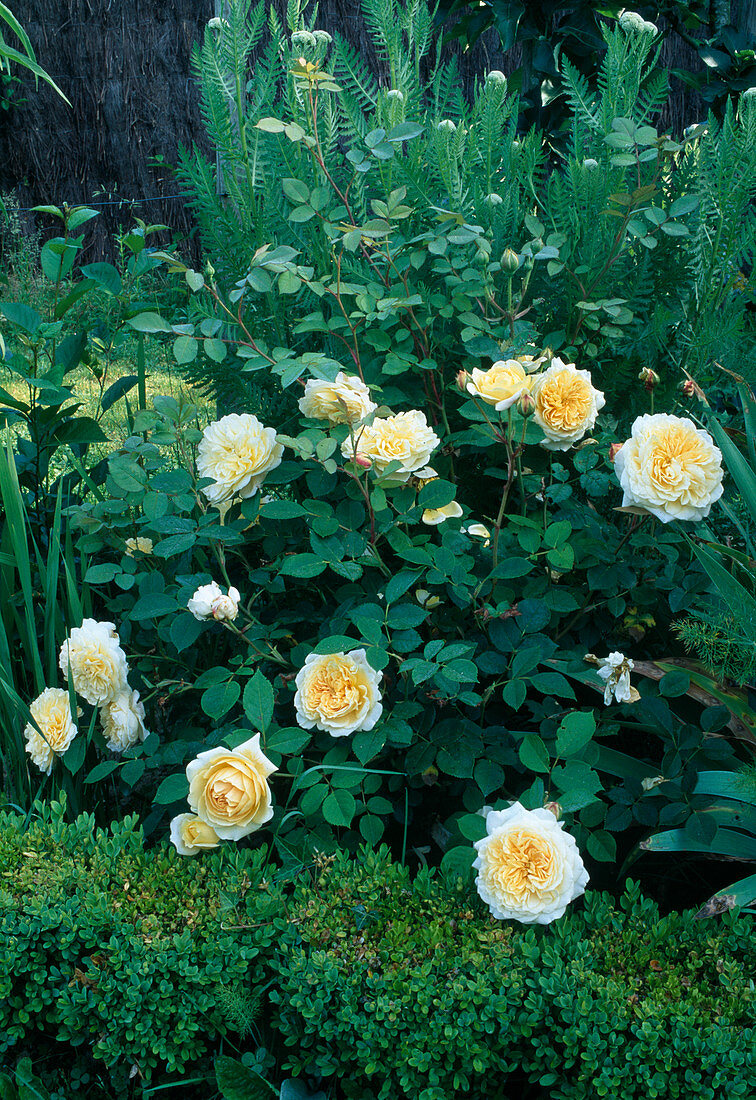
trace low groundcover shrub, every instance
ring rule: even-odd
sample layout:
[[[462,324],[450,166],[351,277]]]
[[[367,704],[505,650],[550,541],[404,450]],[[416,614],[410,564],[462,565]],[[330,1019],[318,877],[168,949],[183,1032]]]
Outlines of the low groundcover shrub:
[[[588,891],[585,907],[542,929],[495,921],[461,879],[445,878],[423,868],[415,877],[388,856],[388,849],[319,857],[313,876],[301,874],[292,894],[275,885],[275,869],[265,866],[265,851],[231,846],[187,860],[163,845],[147,852],[134,818],[98,832],[87,814],[66,825],[57,805],[23,833],[19,816],[0,814],[0,957],[0,1064],[11,1063],[19,1046],[43,1031],[72,1046],[87,1045],[110,1069],[137,1064],[142,1079],[156,1081],[162,1072],[190,1071],[227,1031],[221,989],[244,987],[266,992],[271,1003],[263,1014],[269,1048],[284,1048],[283,1068],[324,1082],[330,1096],[440,1100],[463,1093],[473,1098],[508,1096],[512,1090],[564,1100],[580,1097],[748,1097],[755,1078],[752,974],[756,953],[746,917],[726,914],[715,924],[678,913],[663,917],[632,883],[617,906],[607,895]]]
[[[23,834],[23,819],[9,813],[0,816],[0,1066],[7,1060],[9,1049],[39,1029],[77,1047],[86,1042],[94,1056],[110,1067],[125,1063],[148,1080],[155,1067],[177,1071],[203,1054],[210,1039],[225,1029],[220,990],[268,978],[260,964],[285,925],[279,903],[263,880],[263,850],[230,848],[200,861],[183,860],[171,847],[146,851],[134,817],[112,825],[110,832],[95,830],[92,817],[83,815],[70,825],[62,820],[63,806],[55,804]]]

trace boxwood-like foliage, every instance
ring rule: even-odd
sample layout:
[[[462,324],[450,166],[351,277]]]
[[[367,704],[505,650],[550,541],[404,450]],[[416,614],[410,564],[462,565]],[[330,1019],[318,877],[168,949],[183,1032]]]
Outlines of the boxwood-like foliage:
[[[97,830],[88,814],[66,825],[59,806],[23,833],[24,818],[0,813],[0,1057],[20,1040],[33,1041],[31,1033],[40,1028],[75,1046],[85,1042],[110,1067],[127,1060],[148,1080],[156,1067],[177,1071],[203,1054],[225,1024],[218,1006],[218,990],[241,982],[266,983],[271,976],[265,957],[285,926],[275,888],[264,881],[263,850],[242,850],[232,844],[196,859],[183,859],[165,845],[146,852],[135,818],[114,824],[109,832]]]
[[[548,927],[524,928],[492,920],[460,883],[456,891],[424,870],[413,881],[405,869],[389,861],[386,849],[352,861],[342,857],[323,863],[313,887],[300,888],[295,901],[301,942],[287,949],[277,992],[278,1022],[290,1047],[289,1065],[296,1072],[338,1077],[344,1096],[444,1100],[460,1094],[478,1100],[540,1094],[558,1100],[599,1097],[719,1100],[753,1095],[756,1072],[753,967],[756,957],[749,919],[729,916],[714,924],[677,912],[665,917],[631,883],[618,908],[606,894],[588,893],[585,905]]]

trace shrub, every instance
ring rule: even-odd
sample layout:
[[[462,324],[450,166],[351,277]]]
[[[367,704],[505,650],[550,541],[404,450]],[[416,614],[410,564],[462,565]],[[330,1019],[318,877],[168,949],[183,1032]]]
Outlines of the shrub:
[[[64,807],[56,803],[22,834],[23,818],[0,813],[0,955],[4,961],[0,978],[0,1054],[27,1037],[31,1029],[51,1030],[61,1042],[90,1045],[93,1055],[111,1067],[121,1062],[136,1066],[146,1080],[158,1066],[177,1071],[203,1054],[209,1041],[225,1030],[221,988],[233,988],[243,980],[262,985],[268,979],[264,959],[282,926],[275,890],[264,883],[264,851],[230,848],[201,861],[183,860],[167,847],[145,852],[142,835],[133,817],[115,824],[109,832],[94,829],[93,817],[84,814],[71,824],[62,822]]]
[[[276,1024],[291,1048],[289,1063],[294,1072],[338,1077],[345,1096],[437,1100],[463,1094],[474,1098],[509,1096],[522,1075],[545,1088],[552,1100],[597,1097],[729,1098],[749,1096],[754,1073],[753,983],[746,978],[755,960],[749,921],[730,916],[716,926],[676,913],[663,917],[632,883],[617,907],[606,894],[588,893],[584,912],[572,912],[545,931],[515,928],[484,916],[459,882],[456,892],[425,869],[413,880],[405,867],[389,862],[386,848],[351,862],[342,855],[322,862],[313,886],[299,887],[292,914],[302,941],[287,948],[274,1000],[278,1005]]]

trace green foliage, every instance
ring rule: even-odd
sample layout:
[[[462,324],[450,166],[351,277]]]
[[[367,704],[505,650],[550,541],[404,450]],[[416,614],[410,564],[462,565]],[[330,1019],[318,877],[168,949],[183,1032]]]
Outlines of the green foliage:
[[[22,817],[0,814],[0,861],[3,889],[0,899],[0,939],[4,963],[0,986],[0,1054],[37,1031],[51,1031],[59,1041],[90,1045],[94,1057],[110,1066],[137,1064],[145,1081],[158,1069],[176,1071],[199,1059],[210,1043],[226,1032],[224,1002],[218,998],[219,983],[228,987],[244,982],[262,986],[268,979],[266,956],[284,928],[277,891],[264,880],[264,851],[230,849],[198,862],[180,857],[171,849],[144,850],[141,831],[132,817],[104,832],[86,815],[66,825],[62,806],[37,804],[37,817],[24,833]]]
[[[698,1096],[711,1099],[747,1097],[753,1066],[753,943],[746,918],[727,913],[715,927],[686,913],[664,916],[631,885],[617,906],[605,895],[588,891],[585,905],[548,928],[520,928],[492,920],[464,881],[423,870],[414,878],[383,851],[320,858],[312,876],[299,875],[293,896],[274,884],[277,872],[264,866],[264,850],[229,849],[186,860],[161,845],[146,852],[134,818],[100,831],[87,815],[64,825],[61,806],[51,805],[23,832],[23,818],[0,814],[0,943],[5,963],[0,981],[0,1056],[7,1071],[0,1078],[3,1100],[27,1100],[24,1083],[40,1086],[27,1059],[16,1060],[19,1044],[33,1044],[36,1075],[45,1061],[45,1033],[55,1036],[56,1051],[86,1048],[123,1083],[135,1063],[146,1087],[206,1085],[208,1053],[214,1055],[217,1086],[225,1100],[279,1095],[282,1100],[323,1100],[336,1082],[339,1095],[443,1099],[462,1090],[473,1098],[489,1096],[491,1081],[565,1099],[604,1094],[625,1098]],[[232,1056],[221,986],[266,994],[272,1004],[254,1024],[266,1046]],[[302,1078],[323,1079],[324,1093],[305,1087]],[[268,1049],[281,1052],[277,1072]],[[296,1075],[276,1085],[287,1068]]]
[[[279,1027],[289,1046],[289,1064],[296,1072],[337,1078],[345,1096],[407,1097],[440,1100],[461,1093],[476,1098],[492,1096],[492,1083],[510,1093],[540,1084],[547,1095],[565,1100],[601,1094],[621,1098],[698,1096],[709,1099],[748,1096],[752,1077],[753,989],[747,960],[753,949],[746,918],[729,919],[715,930],[686,913],[664,916],[631,885],[617,908],[606,895],[588,893],[584,913],[571,912],[548,930],[517,930],[485,917],[463,887],[421,871],[413,881],[405,869],[388,861],[385,851],[324,862],[312,886],[300,886],[294,903],[303,942],[287,948],[280,986],[273,994]]]
[[[36,78],[43,80],[55,90],[70,107],[70,102],[46,71],[39,66],[32,46],[27,34],[10,9],[4,3],[0,3],[0,19],[20,41],[21,49],[15,48],[6,41],[0,29],[0,71],[11,73],[11,64],[18,65],[32,72]]]
[[[601,28],[605,50],[594,80],[588,80],[565,56],[560,68],[570,115],[566,151],[559,166],[548,165],[548,148],[535,128],[517,137],[518,95],[500,73],[487,74],[469,105],[461,98],[454,60],[442,58],[427,4],[369,2],[364,10],[375,48],[391,75],[391,87],[382,90],[343,40],[310,30],[296,5],[287,28],[264,16],[264,4],[232,3],[227,26],[208,30],[195,58],[210,139],[218,152],[218,168],[196,150],[183,153],[178,173],[198,219],[210,266],[202,275],[173,260],[173,270],[184,270],[192,294],[188,326],[177,357],[183,369],[221,395],[252,371],[255,386],[270,394],[271,371],[287,389],[303,375],[333,363],[346,364],[389,389],[399,378],[415,400],[446,411],[446,388],[456,372],[535,344],[592,362],[610,393],[624,394],[640,368],[655,368],[669,397],[675,383],[669,364],[706,379],[713,359],[752,378],[755,359],[750,315],[753,275],[747,273],[756,233],[750,210],[756,185],[756,100],[750,95],[676,142],[653,125],[666,97],[666,74],[655,70],[655,38],[631,22]],[[291,407],[273,402],[269,422],[281,424]],[[508,272],[500,261],[505,248],[517,254],[517,269]],[[247,408],[264,400],[257,390],[247,393]],[[252,48],[259,57],[249,72]]]

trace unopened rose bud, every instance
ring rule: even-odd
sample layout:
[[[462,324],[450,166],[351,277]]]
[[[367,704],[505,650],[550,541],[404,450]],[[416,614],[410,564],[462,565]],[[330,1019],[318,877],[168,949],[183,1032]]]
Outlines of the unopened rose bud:
[[[536,403],[533,397],[528,393],[526,392],[522,394],[517,403],[518,410],[523,418],[527,418],[533,415],[536,410]]]
[[[518,270],[520,262],[518,254],[508,247],[504,252],[501,258],[501,266],[503,271],[507,274],[512,275]]]
[[[357,453],[354,457],[355,463],[362,468],[368,470],[372,467],[372,460],[368,456],[361,454]]]
[[[557,820],[560,820],[562,815],[562,810],[561,806],[558,802],[554,801],[550,801],[545,804],[544,808],[549,811],[554,815]]]
[[[617,455],[622,448],[623,444],[614,442],[616,443],[611,444],[609,448],[609,459],[613,464]]]
[[[532,242],[532,248],[534,253],[540,252],[544,247],[544,241],[540,238],[535,238]]]
[[[642,369],[638,376],[639,380],[644,383],[644,388],[650,393],[660,383],[660,378],[658,374],[650,368],[647,367]]]
[[[460,370],[456,376],[456,383],[458,387],[463,393],[467,392],[467,386],[470,380],[470,376],[468,372],[464,370]]]

